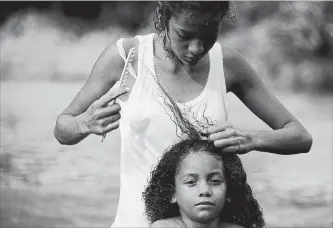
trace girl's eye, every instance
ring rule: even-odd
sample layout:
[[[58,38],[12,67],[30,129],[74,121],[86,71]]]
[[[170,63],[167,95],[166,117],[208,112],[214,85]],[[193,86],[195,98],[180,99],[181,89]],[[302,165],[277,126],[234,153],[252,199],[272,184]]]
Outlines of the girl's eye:
[[[214,184],[218,184],[222,183],[222,180],[218,179],[215,179],[211,180],[211,183]]]
[[[190,185],[194,185],[195,183],[195,181],[193,180],[188,180],[190,181],[186,181],[185,184]]]

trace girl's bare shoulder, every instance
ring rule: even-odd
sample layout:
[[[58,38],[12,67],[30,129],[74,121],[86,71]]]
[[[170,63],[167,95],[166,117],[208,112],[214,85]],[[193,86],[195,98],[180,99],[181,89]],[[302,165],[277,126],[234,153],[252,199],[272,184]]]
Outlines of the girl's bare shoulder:
[[[149,227],[154,228],[181,228],[183,227],[179,224],[178,220],[180,219],[176,218],[167,218],[169,219],[164,219],[156,221]]]
[[[232,223],[222,222],[219,227],[220,228],[247,228],[241,225],[234,224]]]

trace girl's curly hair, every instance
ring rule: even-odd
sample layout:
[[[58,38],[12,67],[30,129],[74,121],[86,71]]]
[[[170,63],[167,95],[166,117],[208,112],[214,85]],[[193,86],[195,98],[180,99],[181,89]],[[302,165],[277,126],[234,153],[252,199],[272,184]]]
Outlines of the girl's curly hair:
[[[216,149],[212,143],[202,139],[196,138],[184,140],[174,145],[168,149],[152,172],[148,185],[143,193],[143,197],[145,204],[145,212],[150,222],[152,223],[158,220],[179,216],[179,209],[177,204],[169,203],[174,193],[175,185],[175,176],[179,170],[182,163],[189,153],[194,153],[200,151],[205,151],[216,156],[223,161],[225,177],[227,184],[227,197],[231,199],[230,202],[226,201],[226,203],[220,214],[220,219],[224,221],[248,227],[259,228],[265,225],[262,211],[257,201],[253,196],[251,188],[247,183],[247,179],[245,171],[239,158],[236,154],[230,153],[222,153]]]
[[[232,2],[228,1],[159,1],[158,4],[156,14],[153,19],[155,29],[157,30],[157,34],[162,37],[164,49],[168,52],[168,57],[174,58],[174,54],[170,48],[166,44],[167,38],[167,34],[162,32],[168,31],[168,23],[172,16],[176,16],[183,13],[184,14],[198,15],[202,14],[206,12],[210,12],[215,15],[221,14],[221,20],[226,16],[233,21],[236,16],[236,11],[234,10],[235,6]]]

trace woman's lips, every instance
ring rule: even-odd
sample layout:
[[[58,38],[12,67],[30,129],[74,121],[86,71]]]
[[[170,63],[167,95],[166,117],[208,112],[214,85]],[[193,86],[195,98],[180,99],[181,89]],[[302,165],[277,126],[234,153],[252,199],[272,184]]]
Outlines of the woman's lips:
[[[194,64],[198,62],[199,60],[199,58],[193,58],[185,57],[185,60],[189,63]]]

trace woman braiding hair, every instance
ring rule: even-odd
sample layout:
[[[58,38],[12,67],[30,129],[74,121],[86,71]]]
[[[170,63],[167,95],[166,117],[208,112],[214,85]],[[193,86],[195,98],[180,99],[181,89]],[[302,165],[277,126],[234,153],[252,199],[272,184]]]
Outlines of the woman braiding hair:
[[[157,33],[121,39],[106,48],[96,62],[88,80],[70,104],[58,117],[54,131],[54,135],[61,144],[72,145],[78,143],[91,134],[102,135],[119,127],[121,135],[120,176],[120,194],[117,212],[112,227],[144,227],[149,225],[149,221],[144,215],[144,204],[142,194],[152,168],[166,149],[178,140],[177,128],[162,105],[157,78],[159,83],[179,106],[190,107],[188,114],[201,123],[205,122],[204,116],[212,121],[213,125],[202,130],[207,139],[217,148],[223,152],[242,154],[254,151],[259,151],[284,155],[305,153],[310,150],[312,143],[311,136],[301,123],[282,105],[264,84],[249,63],[235,50],[223,46],[217,41],[223,18],[234,16],[230,2],[208,1],[163,1],[157,3],[155,25]],[[226,101],[228,91],[234,93],[251,111],[271,127],[271,130],[250,131],[228,124]],[[132,63],[132,71],[128,78],[129,86],[114,90],[110,90],[119,80],[124,66],[124,62],[131,48],[135,48],[137,54]],[[147,73],[146,68],[153,73],[154,77]],[[112,150],[109,156],[113,156]]]

